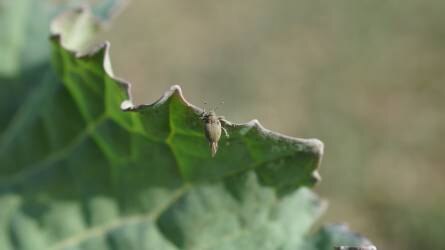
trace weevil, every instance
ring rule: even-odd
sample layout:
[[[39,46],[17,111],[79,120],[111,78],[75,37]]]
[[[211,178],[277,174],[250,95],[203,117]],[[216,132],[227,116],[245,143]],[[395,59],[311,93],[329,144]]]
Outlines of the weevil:
[[[200,118],[204,121],[204,125],[205,135],[209,143],[210,148],[211,152],[211,156],[213,157],[215,156],[218,149],[218,143],[220,139],[221,135],[221,132],[224,131],[225,136],[229,138],[229,134],[224,126],[225,125],[231,126],[232,124],[226,120],[223,116],[217,116],[215,112],[216,111],[211,111],[207,112],[204,110]]]

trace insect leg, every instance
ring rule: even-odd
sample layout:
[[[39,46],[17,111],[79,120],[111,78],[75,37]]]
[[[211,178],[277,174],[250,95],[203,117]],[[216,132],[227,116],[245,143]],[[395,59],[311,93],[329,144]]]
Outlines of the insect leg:
[[[232,126],[232,123],[226,120],[225,119],[223,116],[219,116],[218,118],[221,123],[225,125]]]
[[[221,126],[222,131],[223,130],[226,137],[229,138],[229,135],[227,131],[224,127]]]

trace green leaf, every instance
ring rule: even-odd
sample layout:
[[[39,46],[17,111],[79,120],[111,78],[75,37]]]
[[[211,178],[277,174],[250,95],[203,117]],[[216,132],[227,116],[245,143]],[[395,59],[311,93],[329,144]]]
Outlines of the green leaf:
[[[52,58],[58,77],[48,71],[19,110],[0,138],[0,249],[118,249],[305,249],[317,240],[308,238],[307,233],[324,208],[323,203],[304,186],[312,186],[318,179],[317,169],[323,152],[323,144],[315,139],[297,139],[266,130],[256,121],[228,126],[229,138],[221,137],[219,150],[215,158],[211,158],[209,147],[204,135],[204,125],[200,117],[202,110],[186,101],[179,86],[174,86],[153,104],[136,106],[131,103],[129,84],[113,76],[108,52],[109,44],[105,43],[90,53],[82,55],[74,52],[82,48],[96,30],[97,21],[85,10],[61,15],[53,24],[52,49]],[[334,231],[325,235],[337,233],[349,238],[349,233]],[[332,249],[326,244],[321,249]]]

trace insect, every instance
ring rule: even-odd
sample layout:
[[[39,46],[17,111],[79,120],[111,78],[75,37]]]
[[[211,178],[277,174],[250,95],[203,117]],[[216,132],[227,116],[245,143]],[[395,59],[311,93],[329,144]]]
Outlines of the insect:
[[[230,137],[227,131],[223,126],[224,125],[231,125],[231,123],[225,120],[224,117],[216,115],[215,111],[211,111],[207,112],[204,110],[200,118],[204,121],[205,125],[205,134],[210,146],[211,152],[211,156],[213,157],[215,156],[218,149],[218,143],[220,139],[221,135],[221,131],[224,131],[226,137]]]

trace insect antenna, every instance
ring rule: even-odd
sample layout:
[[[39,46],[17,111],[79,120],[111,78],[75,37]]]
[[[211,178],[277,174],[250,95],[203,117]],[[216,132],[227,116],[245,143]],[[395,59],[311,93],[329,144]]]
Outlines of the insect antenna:
[[[203,104],[204,106],[202,114],[205,114],[206,112],[206,107],[208,103],[205,101],[203,101]]]
[[[219,106],[216,106],[214,109],[215,112],[218,110]],[[224,101],[222,101],[220,103],[222,107],[224,105]]]

